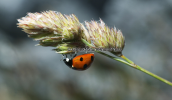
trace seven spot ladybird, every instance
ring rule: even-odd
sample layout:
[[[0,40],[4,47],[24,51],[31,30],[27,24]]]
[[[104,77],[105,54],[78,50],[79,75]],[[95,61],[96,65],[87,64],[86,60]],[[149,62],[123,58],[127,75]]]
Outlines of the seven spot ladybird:
[[[88,53],[90,54],[86,54],[78,55],[79,56],[74,55],[74,57],[69,59],[70,58],[67,58],[63,59],[64,63],[69,67],[75,70],[85,70],[90,67],[90,66],[92,63],[94,59],[94,54],[92,53]]]

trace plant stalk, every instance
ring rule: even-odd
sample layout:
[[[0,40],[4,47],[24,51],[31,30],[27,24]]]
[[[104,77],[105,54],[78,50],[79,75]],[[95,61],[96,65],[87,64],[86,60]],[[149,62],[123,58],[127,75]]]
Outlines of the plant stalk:
[[[95,51],[110,58],[118,61],[128,65],[131,67],[141,71],[159,80],[171,86],[172,86],[172,83],[169,81],[155,74],[150,72],[145,69],[144,69],[141,67],[135,64],[133,63],[135,62],[133,62],[123,55],[119,56],[124,59],[124,60],[114,57],[99,51]]]
[[[169,81],[155,74],[150,72],[145,69],[144,69],[141,67],[137,65],[132,61],[128,59],[128,58],[121,54],[122,55],[118,57],[124,58],[122,59],[115,57],[109,55],[100,51],[96,51],[95,49],[95,52],[97,52],[105,56],[120,62],[125,64],[131,67],[141,71],[159,80],[171,86],[172,86],[172,83]],[[87,46],[91,47],[92,45],[83,39],[82,40]],[[117,54],[113,52],[112,52],[111,53],[115,55]]]

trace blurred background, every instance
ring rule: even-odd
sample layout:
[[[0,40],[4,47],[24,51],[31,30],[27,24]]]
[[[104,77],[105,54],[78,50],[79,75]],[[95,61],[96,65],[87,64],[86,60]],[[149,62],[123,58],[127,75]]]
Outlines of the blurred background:
[[[27,37],[27,34],[22,31],[22,29],[18,28],[16,24],[18,19],[25,16],[29,12],[38,12],[50,10],[61,12],[63,14],[75,14],[81,22],[94,20],[98,21],[100,17],[109,27],[115,27],[121,30],[126,40],[126,45],[123,51],[124,55],[142,67],[172,82],[172,0],[97,0],[0,0],[0,100],[172,100],[172,87],[146,74],[121,63],[110,59],[95,52],[95,60],[90,68],[84,71],[76,71],[69,68],[61,61],[62,55],[55,53],[52,47],[48,47],[34,46],[39,42]]]

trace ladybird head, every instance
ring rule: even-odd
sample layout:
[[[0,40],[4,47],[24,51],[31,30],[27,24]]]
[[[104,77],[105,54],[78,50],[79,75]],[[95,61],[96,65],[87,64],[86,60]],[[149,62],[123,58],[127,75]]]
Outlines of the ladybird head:
[[[72,58],[66,58],[62,60],[64,61],[64,63],[69,67],[71,68],[72,66]]]

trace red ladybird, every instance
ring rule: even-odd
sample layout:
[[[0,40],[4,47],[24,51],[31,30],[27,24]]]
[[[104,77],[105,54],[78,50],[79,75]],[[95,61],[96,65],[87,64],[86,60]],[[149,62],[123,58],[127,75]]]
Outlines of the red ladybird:
[[[68,59],[70,58],[67,58],[63,59],[64,63],[69,67],[75,70],[85,70],[90,67],[90,66],[92,63],[94,59],[94,54],[92,53],[88,53],[90,54],[84,54],[76,56],[76,55],[72,58]]]

